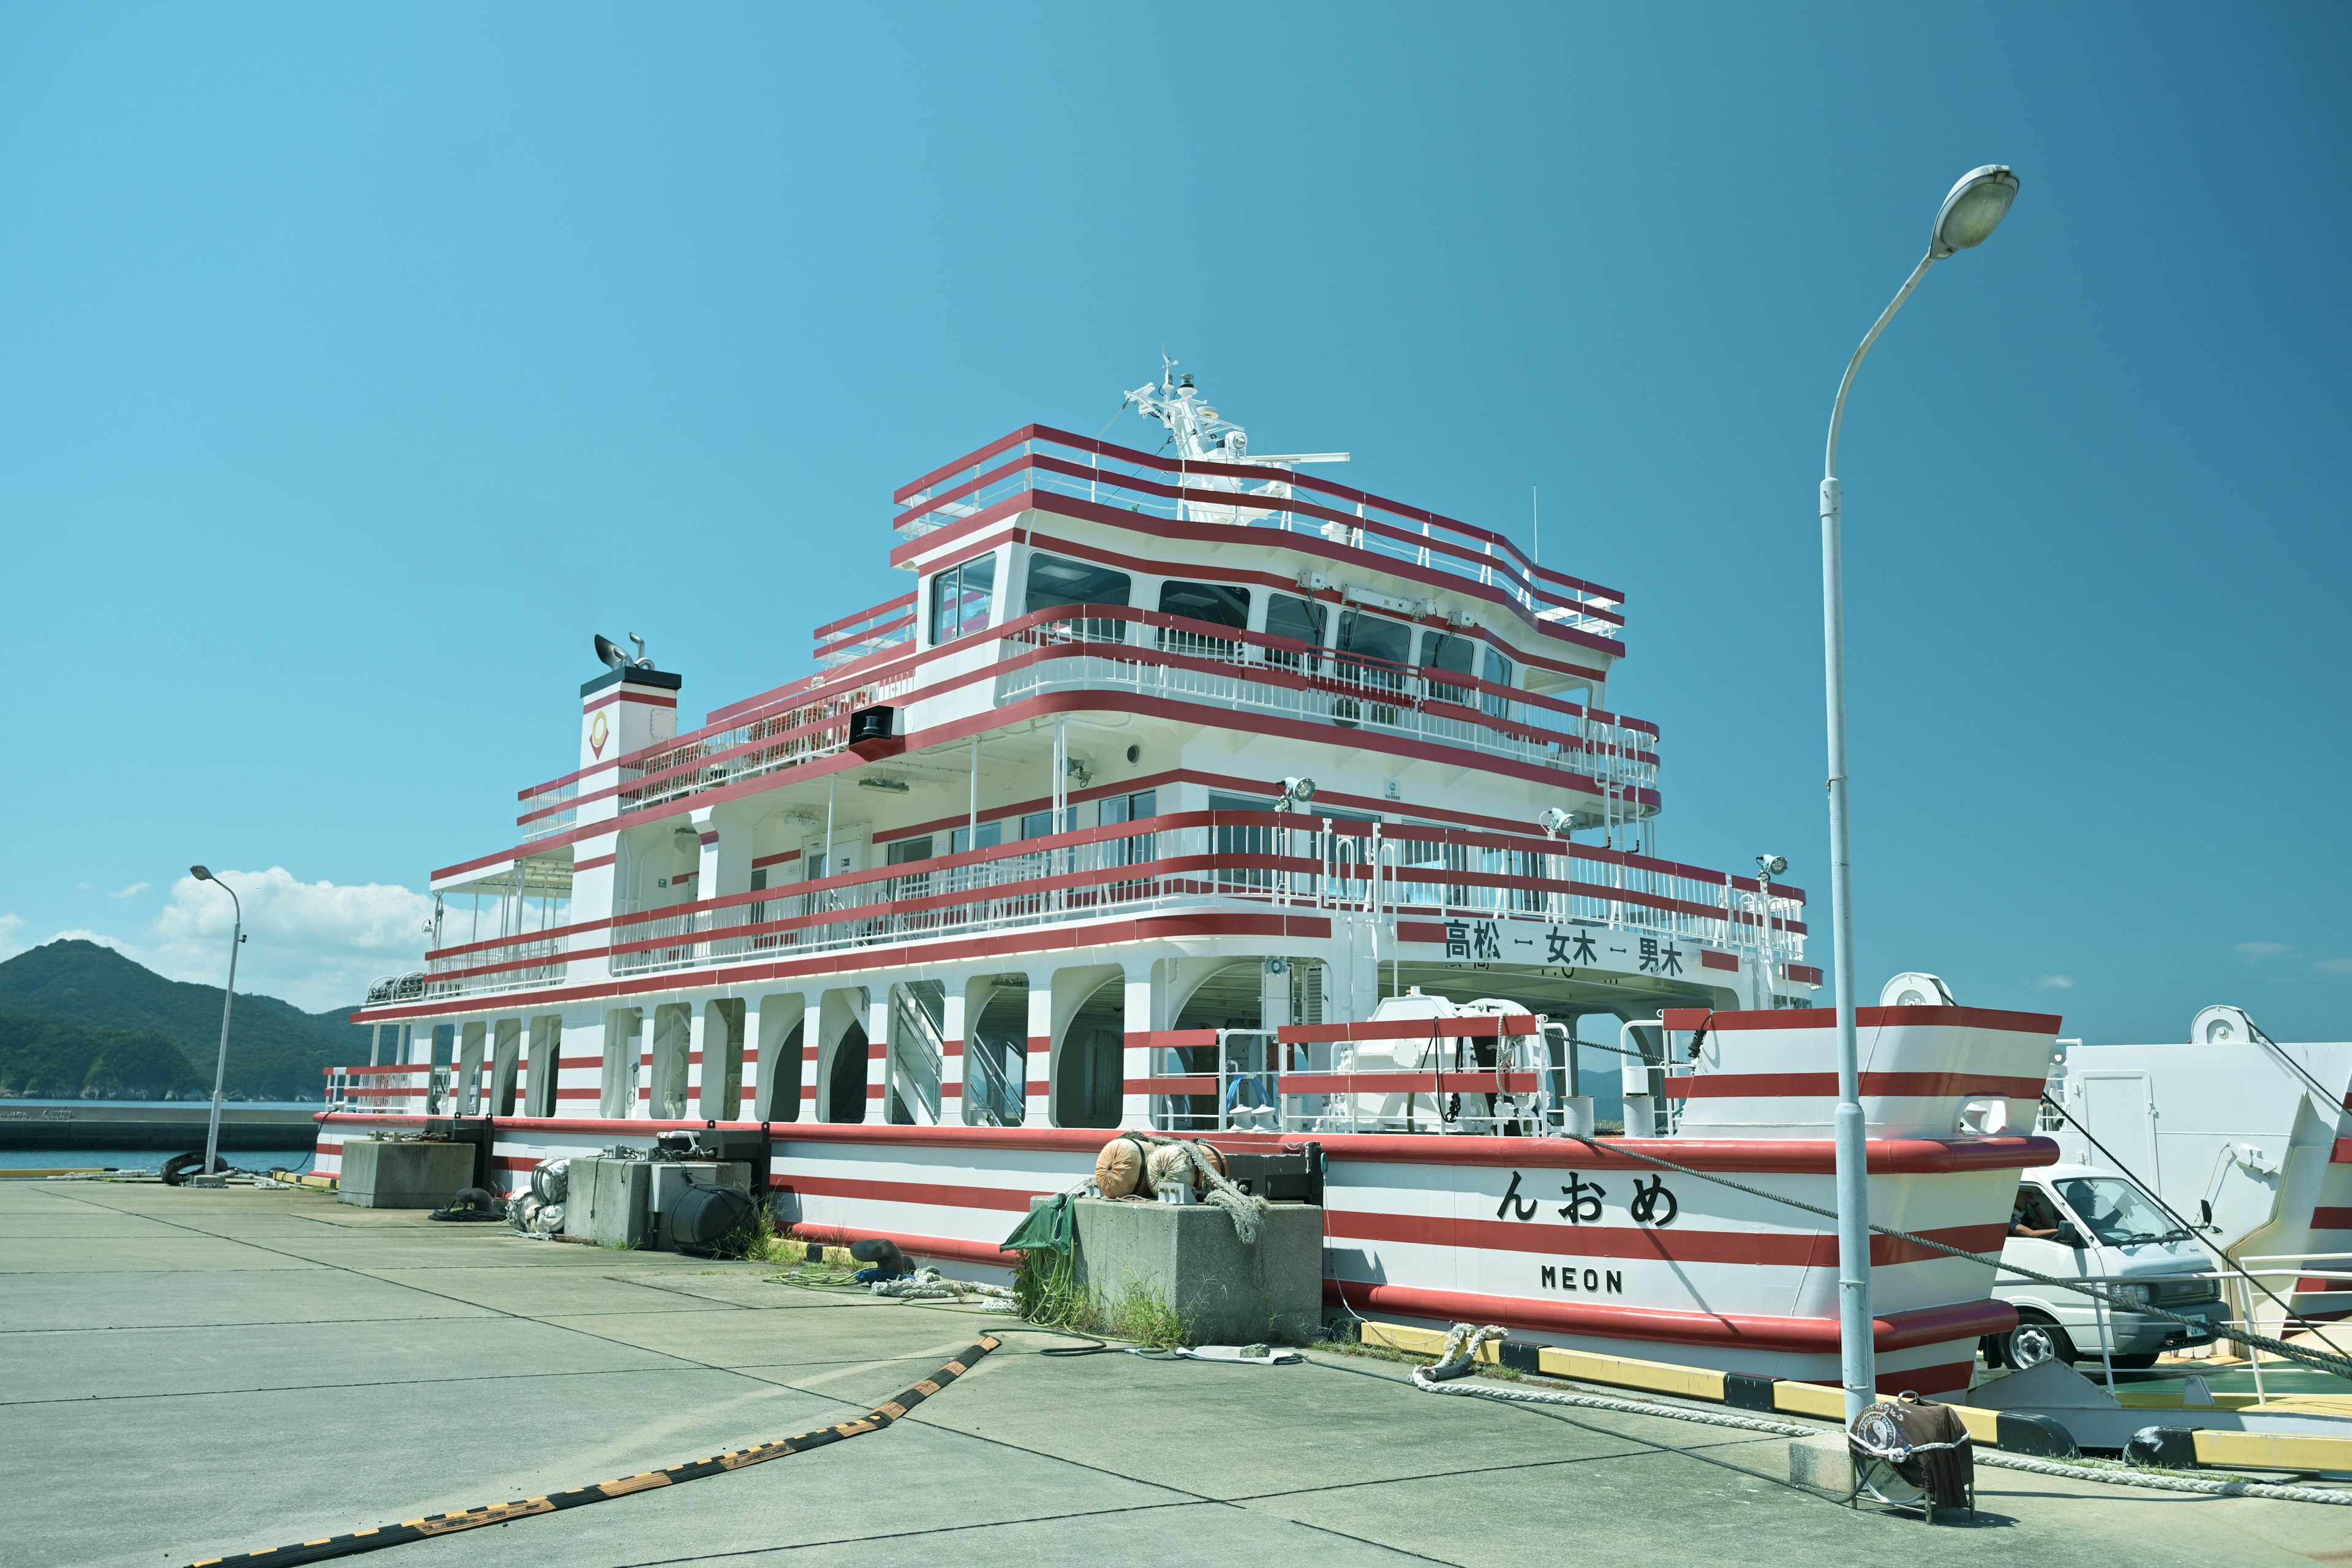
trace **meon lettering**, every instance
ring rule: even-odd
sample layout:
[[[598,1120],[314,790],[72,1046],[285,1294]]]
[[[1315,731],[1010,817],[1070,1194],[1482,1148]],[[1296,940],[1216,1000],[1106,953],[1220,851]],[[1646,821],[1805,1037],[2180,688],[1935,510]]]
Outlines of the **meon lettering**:
[[[1583,1293],[1624,1294],[1622,1270],[1590,1268],[1568,1263],[1539,1266],[1538,1278],[1541,1289]]]

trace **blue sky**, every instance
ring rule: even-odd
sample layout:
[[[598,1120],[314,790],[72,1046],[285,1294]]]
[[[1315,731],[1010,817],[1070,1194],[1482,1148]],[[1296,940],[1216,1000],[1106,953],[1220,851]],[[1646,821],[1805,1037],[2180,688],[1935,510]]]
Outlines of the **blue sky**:
[[[589,633],[638,630],[686,680],[688,715],[805,671],[810,626],[899,590],[884,563],[892,487],[1024,420],[1094,431],[1169,345],[1264,450],[1352,449],[1350,482],[1514,531],[1541,486],[1546,563],[1625,589],[1631,625],[1620,705],[1664,725],[1666,854],[1718,866],[1782,851],[1826,927],[1815,487],[1826,407],[1846,353],[1922,250],[1936,201],[1972,164],[2013,163],[2023,195],[1995,240],[1936,269],[1865,369],[1845,437],[1860,972],[1935,969],[1971,1003],[2056,1009],[2090,1039],[2179,1038],[2198,1005],[2236,1000],[2282,1038],[2352,1037],[2345,289],[2352,23],[2338,6],[961,9],[16,5],[0,28],[0,509],[17,714],[0,793],[0,949],[93,931],[192,978],[218,970],[215,895],[175,879],[191,859],[251,870],[266,913],[245,974],[316,1007],[413,957],[411,894],[431,867],[503,846],[515,788],[568,770]]]

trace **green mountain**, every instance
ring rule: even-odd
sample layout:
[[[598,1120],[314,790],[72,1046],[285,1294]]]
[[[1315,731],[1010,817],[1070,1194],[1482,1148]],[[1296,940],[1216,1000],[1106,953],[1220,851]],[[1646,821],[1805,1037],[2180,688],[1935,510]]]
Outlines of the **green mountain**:
[[[79,1098],[153,1100],[204,1097],[208,1088],[176,1045],[150,1030],[123,1033],[86,1029],[37,1018],[0,1014],[0,1093],[48,1100]]]
[[[139,1081],[151,1082],[163,1067],[146,1057],[125,1056],[122,1037],[153,1036],[177,1048],[203,1091],[208,1093],[218,1046],[223,992],[220,987],[167,980],[111,949],[81,940],[60,940],[27,951],[0,964],[0,1014],[65,1026],[72,1035],[25,1047],[26,1068],[37,1058],[46,1074],[70,1073],[71,1061],[83,1061],[83,1075],[69,1095],[89,1086],[102,1046],[112,1040],[117,1055],[107,1059],[110,1073],[130,1073],[133,1059],[148,1062]],[[226,1091],[233,1098],[254,1100],[320,1099],[324,1068],[367,1060],[368,1030],[345,1023],[349,1007],[310,1015],[276,997],[240,994],[233,1008]],[[16,1094],[27,1092],[0,1076],[0,1087]]]

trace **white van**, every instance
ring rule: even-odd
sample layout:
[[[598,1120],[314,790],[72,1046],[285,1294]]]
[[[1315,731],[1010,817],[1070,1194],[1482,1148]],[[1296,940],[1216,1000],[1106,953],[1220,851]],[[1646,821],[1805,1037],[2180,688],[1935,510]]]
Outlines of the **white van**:
[[[2117,1369],[2147,1369],[2166,1349],[2210,1342],[2224,1314],[2211,1256],[2132,1184],[2112,1173],[2063,1163],[2032,1171],[2021,1184],[2002,1260],[2057,1279],[2105,1279],[2110,1298],[2151,1305],[2195,1321],[2197,1328],[2160,1316],[2106,1305],[2091,1297],[2002,1270],[1997,1274],[1992,1295],[2017,1307],[2020,1321],[2009,1333],[1987,1337],[1982,1345],[1988,1365],[2021,1369],[2048,1361],[2100,1361],[2104,1351]]]

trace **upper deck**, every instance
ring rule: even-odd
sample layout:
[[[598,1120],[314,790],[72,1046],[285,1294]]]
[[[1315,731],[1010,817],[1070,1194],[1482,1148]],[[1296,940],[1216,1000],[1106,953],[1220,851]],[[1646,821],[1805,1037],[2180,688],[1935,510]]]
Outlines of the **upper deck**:
[[[433,950],[421,992],[443,999],[550,984],[587,960],[601,975],[693,970],[782,950],[811,956],[1019,926],[1082,924],[1107,912],[1353,909],[1397,942],[1464,917],[1640,931],[1625,966],[1674,965],[1673,941],[1748,951],[1774,984],[1806,984],[1801,891],[1660,858],[1658,726],[1607,706],[1607,683],[1624,649],[1622,593],[1538,565],[1500,533],[1300,472],[1301,458],[1250,458],[1244,436],[1184,387],[1129,395],[1170,426],[1175,449],[1162,456],[1027,425],[896,489],[892,563],[917,575],[916,590],[816,627],[817,673],[710,710],[704,725],[677,732],[678,678],[602,645],[614,670],[584,687],[580,767],[520,792],[514,843],[435,871],[434,890],[496,896],[499,918]],[[1320,789],[1302,817],[1264,815],[1302,778]],[[1583,949],[1556,930],[1517,938],[1520,948]],[[1738,968],[1718,951],[1702,967]]]

